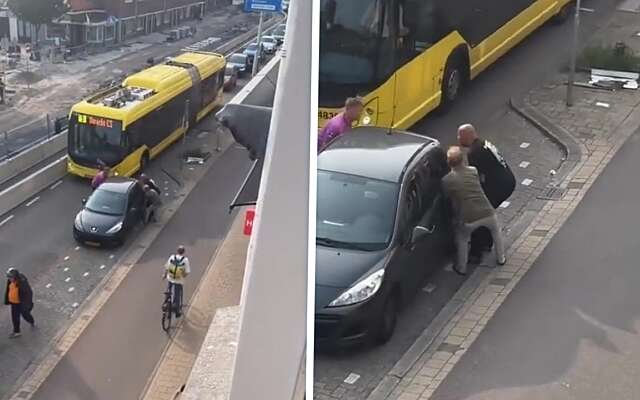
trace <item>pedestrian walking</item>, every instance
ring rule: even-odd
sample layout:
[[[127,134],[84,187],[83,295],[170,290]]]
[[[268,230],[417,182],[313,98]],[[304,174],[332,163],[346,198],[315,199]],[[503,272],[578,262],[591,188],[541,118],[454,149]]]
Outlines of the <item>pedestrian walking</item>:
[[[94,190],[98,188],[100,185],[106,181],[109,175],[109,167],[105,165],[101,165],[98,172],[91,182],[91,185]]]
[[[346,99],[344,111],[340,113],[327,122],[326,126],[321,130],[318,136],[318,154],[334,139],[342,135],[352,128],[353,123],[359,119],[364,107],[363,100],[359,97],[355,97]]]
[[[516,186],[516,179],[508,164],[495,145],[489,141],[479,137],[474,126],[470,124],[464,124],[458,128],[458,143],[466,153],[468,164],[477,169],[482,187],[492,207],[496,209],[513,194]],[[470,258],[479,262],[483,252],[492,250],[493,242],[490,232],[484,228],[480,228],[472,233],[471,241]]]
[[[149,187],[154,190],[158,195],[161,195],[162,193],[160,189],[154,181],[149,177],[145,174],[143,173],[139,175],[138,181],[143,188],[144,188],[145,185],[151,186]]]
[[[168,280],[169,284],[168,290],[173,292],[173,307],[177,317],[180,318],[182,311],[183,286],[185,282],[185,278],[190,274],[190,264],[184,246],[180,245],[174,255],[170,256],[165,266],[165,271],[163,278]]]
[[[8,269],[6,274],[7,280],[4,304],[11,306],[11,314],[13,327],[13,331],[9,337],[14,338],[21,336],[21,332],[20,327],[21,317],[25,319],[32,327],[35,327],[35,321],[31,313],[33,306],[33,295],[31,287],[26,277],[16,269],[12,267]]]
[[[495,252],[498,265],[503,265],[506,261],[501,230],[495,211],[484,192],[481,185],[479,175],[476,168],[464,164],[464,155],[460,147],[452,146],[447,153],[447,161],[451,170],[442,180],[443,191],[452,204],[454,212],[454,218],[455,238],[457,250],[457,258],[454,270],[461,275],[465,275],[467,270],[469,243],[472,232],[481,226],[489,229],[495,243]]]
[[[143,189],[145,197],[145,212],[144,223],[157,222],[156,214],[158,209],[162,204],[162,202],[159,194],[148,185],[144,185]]]

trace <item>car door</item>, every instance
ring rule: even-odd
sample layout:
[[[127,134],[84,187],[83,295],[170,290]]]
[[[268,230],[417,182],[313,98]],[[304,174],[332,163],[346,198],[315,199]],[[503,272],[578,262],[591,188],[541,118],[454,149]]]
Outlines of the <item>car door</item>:
[[[141,220],[144,212],[144,194],[139,184],[135,184],[133,188],[129,191],[129,195],[127,207],[127,215],[125,224],[128,230],[135,226],[137,222]]]
[[[397,246],[394,258],[391,260],[393,269],[403,293],[403,298],[408,299],[413,292],[420,286],[424,272],[422,266],[426,255],[424,246],[414,246],[411,240],[413,230],[418,224],[424,212],[421,194],[421,181],[415,169],[409,172],[403,186],[403,192],[399,203],[400,211],[400,221],[397,234],[398,235]]]

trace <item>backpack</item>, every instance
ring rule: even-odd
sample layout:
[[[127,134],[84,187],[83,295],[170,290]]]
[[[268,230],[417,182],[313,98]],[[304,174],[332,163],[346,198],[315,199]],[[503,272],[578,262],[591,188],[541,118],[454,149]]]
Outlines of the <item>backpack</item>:
[[[184,274],[185,256],[182,256],[179,260],[177,255],[173,255],[170,260],[170,264],[174,267],[172,268],[170,267],[168,271],[172,278],[174,279],[178,279],[182,278]]]

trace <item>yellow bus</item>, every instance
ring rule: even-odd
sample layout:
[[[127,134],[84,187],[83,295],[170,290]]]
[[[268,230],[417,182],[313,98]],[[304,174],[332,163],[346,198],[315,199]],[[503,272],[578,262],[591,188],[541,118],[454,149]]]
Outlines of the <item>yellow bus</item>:
[[[328,120],[340,112],[346,98],[355,95],[363,97],[366,103],[365,110],[358,124],[406,130],[439,105],[445,109],[456,99],[465,83],[474,78],[528,35],[549,20],[564,21],[570,13],[572,0],[321,0],[319,76],[319,126],[324,126]]]
[[[68,141],[68,171],[72,174],[87,178],[95,176],[100,165],[108,165],[116,175],[130,176],[144,169],[148,162],[181,137],[191,127],[222,103],[224,73],[226,62],[223,55],[203,52],[189,52],[141,71],[126,78],[121,85],[101,92],[73,106],[69,116]]]

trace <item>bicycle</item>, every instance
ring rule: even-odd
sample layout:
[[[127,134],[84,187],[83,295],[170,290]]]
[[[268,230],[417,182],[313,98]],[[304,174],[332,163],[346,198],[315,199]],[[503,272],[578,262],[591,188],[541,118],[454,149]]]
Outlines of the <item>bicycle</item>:
[[[173,297],[170,285],[164,293],[164,301],[162,305],[162,329],[166,332],[168,332],[170,328],[173,310]]]

